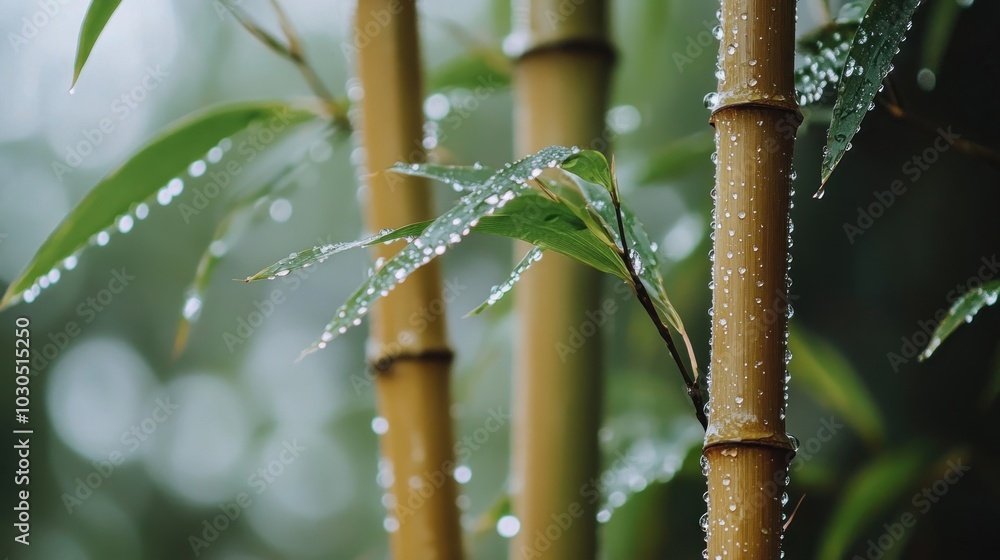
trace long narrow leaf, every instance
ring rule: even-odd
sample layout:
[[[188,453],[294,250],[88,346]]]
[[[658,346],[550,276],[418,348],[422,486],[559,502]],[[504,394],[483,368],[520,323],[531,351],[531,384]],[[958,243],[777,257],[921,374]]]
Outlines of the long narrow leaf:
[[[911,18],[921,0],[874,0],[862,20],[848,55],[841,79],[821,169],[821,185],[825,185],[834,169],[841,160],[880,88],[883,81],[892,68],[891,62],[911,24]],[[822,186],[815,196],[821,197],[824,192]]]
[[[326,346],[327,342],[360,323],[375,301],[385,296],[409,275],[465,238],[484,216],[491,215],[519,195],[531,190],[527,183],[547,167],[555,167],[575,152],[569,148],[554,146],[540,151],[498,171],[483,185],[435,220],[411,243],[386,262],[338,309],[335,316],[327,325],[319,340],[304,351],[304,355]],[[419,165],[415,169],[407,165],[396,170],[402,173],[427,171]]]
[[[932,453],[924,446],[913,446],[881,455],[854,476],[840,502],[832,513],[819,546],[817,557],[821,560],[836,560],[853,557],[849,547],[863,536],[863,532],[881,514],[885,513],[906,491],[914,486],[921,475],[933,461]]]
[[[179,175],[194,161],[202,158],[222,140],[242,131],[252,124],[264,121],[277,131],[309,121],[320,116],[315,111],[281,102],[252,102],[226,105],[212,108],[190,115],[172,126],[143,148],[120,167],[103,178],[64,219],[39,249],[23,273],[10,284],[0,303],[1,309],[21,300],[27,291],[32,298],[38,294],[50,272],[63,264],[66,259],[75,260],[74,254],[90,243],[102,240],[100,234],[108,235],[105,230],[115,225],[120,218],[132,223],[131,212],[135,206],[143,204]]]
[[[920,361],[929,358],[945,339],[959,327],[963,324],[971,322],[980,309],[986,306],[991,306],[996,303],[1000,292],[1000,280],[994,280],[963,294],[952,306],[947,315],[936,329],[927,347],[919,356]]]
[[[81,29],[78,44],[73,76],[71,86],[71,90],[75,85],[83,68],[89,57],[95,44],[110,18],[120,4],[121,0],[93,0],[85,16]]]
[[[520,280],[522,274],[528,270],[533,264],[541,259],[543,255],[543,250],[537,247],[533,247],[525,255],[519,263],[515,267],[506,281],[500,285],[494,286],[488,299],[467,314],[470,316],[476,315],[494,305],[513,288],[514,284]]]
[[[796,384],[804,388],[811,396],[831,410],[853,427],[873,447],[885,439],[885,426],[878,405],[867,389],[859,373],[841,352],[828,343],[800,328],[794,328],[789,339],[789,348],[796,357],[789,365],[789,369],[797,380]]]
[[[312,265],[322,263],[333,255],[350,249],[373,246],[382,243],[390,243],[401,239],[419,236],[433,221],[429,220],[391,230],[386,230],[374,236],[355,241],[315,246],[309,249],[293,253],[256,273],[246,278],[244,282],[251,282],[285,276],[295,270],[308,267]]]

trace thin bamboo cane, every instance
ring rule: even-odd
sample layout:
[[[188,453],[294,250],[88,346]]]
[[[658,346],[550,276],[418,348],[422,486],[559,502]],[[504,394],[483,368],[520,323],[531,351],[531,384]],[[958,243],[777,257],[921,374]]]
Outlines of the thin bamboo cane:
[[[432,261],[412,275],[373,308],[368,356],[375,369],[379,413],[388,421],[388,430],[380,437],[384,476],[391,479],[389,521],[392,557],[398,560],[450,560],[463,558],[453,467],[453,435],[450,412],[449,378],[452,355],[447,343],[439,267]],[[367,223],[372,230],[404,225],[433,217],[428,187],[422,179],[387,174],[382,171],[399,161],[416,162],[424,159],[421,77],[415,0],[359,0],[356,13],[354,50],[363,91],[359,130],[366,156],[368,186]],[[393,246],[381,246],[374,250],[376,256],[389,259],[397,249]]]
[[[513,511],[520,522],[520,530],[511,543],[509,557],[578,560],[596,557],[596,480],[599,476],[600,462],[597,437],[602,407],[602,366],[599,334],[577,346],[569,335],[589,320],[586,311],[600,309],[600,274],[557,254],[548,254],[523,277],[515,292],[519,322],[515,339],[514,420],[511,487]],[[514,80],[515,110],[515,150],[520,156],[557,143],[606,151],[609,138],[605,135],[604,120],[613,54],[607,39],[606,7],[603,0],[568,2],[538,0],[515,3],[515,27],[512,40],[525,49],[516,60]],[[528,249],[520,243],[518,254]]]
[[[718,96],[707,99],[715,106],[712,119],[716,130],[717,162],[714,232],[712,352],[710,381],[710,410],[703,463],[708,475],[707,558],[778,560],[780,553],[782,526],[782,499],[792,450],[784,424],[787,318],[787,266],[792,157],[796,129],[801,119],[795,102],[793,79],[795,4],[794,0],[722,0],[719,89]]]

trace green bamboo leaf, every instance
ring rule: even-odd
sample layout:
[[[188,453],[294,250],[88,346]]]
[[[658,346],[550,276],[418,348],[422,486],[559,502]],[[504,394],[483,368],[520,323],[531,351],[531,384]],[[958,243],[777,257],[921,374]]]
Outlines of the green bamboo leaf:
[[[641,184],[647,184],[659,181],[672,180],[701,165],[706,169],[711,169],[709,157],[715,149],[714,134],[710,131],[701,131],[678,139],[655,151],[650,158],[642,175]]]
[[[582,263],[625,280],[629,280],[627,271],[617,253],[600,239],[595,237],[568,207],[533,191],[527,191],[511,201],[501,210],[480,219],[471,231],[521,240],[536,245],[537,255],[544,250],[551,250],[575,259]],[[317,246],[291,255],[247,278],[247,282],[284,276],[294,270],[323,262],[332,255],[350,249],[418,237],[433,221],[426,221],[394,230],[386,230],[378,235],[358,241]],[[469,314],[477,314],[495,303],[508,291],[528,266],[519,267],[513,273],[514,281],[496,288],[488,301]],[[521,264],[529,265],[541,258],[537,256],[532,260],[527,258]]]
[[[120,4],[121,0],[92,0],[84,19],[81,29],[78,44],[73,76],[70,91],[72,91],[83,68],[90,55],[95,44],[107,23]]]
[[[335,316],[326,326],[319,340],[303,352],[303,356],[325,346],[332,339],[360,323],[375,301],[385,296],[409,275],[434,258],[441,255],[468,236],[483,217],[493,214],[518,196],[531,191],[528,182],[545,168],[554,168],[575,152],[569,148],[552,146],[520,160],[496,172],[487,182],[460,200],[459,204],[441,215],[408,245],[381,266],[337,311]],[[424,168],[418,165],[393,168],[399,173],[421,173]]]
[[[509,59],[500,49],[478,49],[461,55],[442,64],[429,73],[427,90],[431,92],[443,91],[456,88],[463,88],[471,90],[478,88],[490,88],[494,89],[509,86],[511,79],[511,67]]]
[[[933,461],[933,454],[925,446],[914,445],[879,456],[856,474],[850,482],[840,502],[836,507],[821,538],[818,556],[819,560],[836,560],[852,557],[850,547],[863,536],[866,529],[901,498],[906,491],[914,487],[921,476]]]
[[[525,255],[511,273],[508,279],[503,283],[492,288],[489,298],[467,314],[467,316],[477,315],[488,308],[494,305],[505,295],[511,290],[516,282],[520,280],[521,275],[530,268],[530,266],[541,259],[543,255],[543,250],[538,247],[532,247]]]
[[[994,280],[971,290],[959,297],[952,306],[947,314],[935,331],[927,347],[919,356],[919,360],[922,361],[930,357],[943,341],[962,324],[971,322],[981,308],[995,304],[1000,294],[1000,280]]]
[[[147,202],[170,182],[181,184],[177,178],[191,162],[203,157],[221,141],[256,123],[266,122],[273,128],[286,129],[319,117],[316,111],[282,102],[245,102],[214,107],[188,116],[171,126],[143,148],[120,167],[103,178],[64,219],[39,249],[23,273],[10,284],[0,303],[0,310],[23,299],[31,301],[58,276],[58,268],[71,269],[77,262],[76,253],[89,244],[106,242],[111,227],[125,232],[134,225],[133,213],[141,220],[148,211]]]
[[[433,179],[450,186],[457,192],[464,192],[478,188],[488,183],[497,170],[477,164],[472,166],[451,166],[427,163],[423,164],[410,164],[398,163],[389,170],[393,172]]]
[[[429,220],[394,229],[387,229],[374,236],[355,241],[320,245],[301,251],[291,253],[288,257],[284,258],[248,277],[243,280],[247,283],[262,280],[270,280],[287,275],[294,270],[300,269],[325,262],[330,256],[350,249],[366,247],[384,243],[389,243],[403,239],[418,237],[434,220]]]
[[[484,218],[474,227],[473,231],[521,240],[541,248],[562,254],[601,271],[615,276],[626,281],[630,281],[627,270],[617,251],[598,236],[563,202],[552,200],[534,191],[528,191],[512,201],[501,211]]]
[[[613,188],[611,174],[610,166],[607,160],[602,153],[592,150],[584,150],[571,156],[564,161],[561,167],[565,170],[588,182],[602,186],[609,191]]]
[[[797,381],[796,385],[802,387],[814,398],[849,424],[872,446],[880,444],[885,439],[885,425],[878,406],[866,387],[859,373],[841,352],[832,345],[796,326],[789,337],[789,348],[796,358],[788,366]]]
[[[880,88],[883,80],[892,69],[891,61],[911,24],[911,18],[921,0],[874,0],[862,20],[849,52],[840,82],[831,125],[828,132],[821,172],[821,186],[815,196],[822,197],[823,189],[833,170],[841,160]]]
[[[798,41],[798,53],[801,57],[801,62],[795,69],[794,78],[800,106],[829,102],[836,92],[836,87],[845,66],[849,51],[860,22],[856,20],[832,22],[805,36]]]

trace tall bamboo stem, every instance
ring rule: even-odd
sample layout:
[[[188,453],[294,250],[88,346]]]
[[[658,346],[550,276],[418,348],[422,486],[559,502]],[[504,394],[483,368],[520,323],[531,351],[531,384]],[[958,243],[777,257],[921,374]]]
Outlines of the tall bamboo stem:
[[[599,477],[600,460],[597,436],[602,410],[602,367],[599,335],[577,347],[570,338],[588,319],[585,311],[600,309],[600,274],[558,254],[548,254],[523,277],[515,293],[519,321],[515,338],[514,417],[511,488],[513,511],[522,524],[510,547],[510,559],[534,558],[576,560],[596,557],[596,497],[594,480]],[[516,59],[514,78],[516,157],[556,143],[605,150],[609,140],[603,131],[613,53],[607,39],[606,7],[603,0],[561,2],[554,0],[514,1],[514,39],[522,41],[523,52]],[[528,249],[520,244],[519,254]]]
[[[392,557],[396,560],[449,560],[463,558],[453,469],[453,439],[450,412],[449,380],[451,355],[446,338],[440,275],[436,262],[431,262],[410,276],[373,309],[369,359],[377,370],[376,385],[379,412],[388,422],[388,429],[381,437],[381,452],[391,479],[389,523]],[[415,0],[358,0],[355,24],[355,47],[358,72],[363,88],[360,132],[366,156],[369,196],[366,221],[372,230],[397,227],[433,217],[427,184],[419,178],[388,175],[382,171],[395,163],[423,161],[423,128],[420,63]],[[393,245],[375,248],[376,256],[389,259],[397,249]]]
[[[712,120],[716,130],[717,163],[714,234],[712,352],[710,385],[710,411],[704,451],[708,480],[708,558],[778,560],[780,553],[782,526],[782,500],[792,448],[784,428],[787,314],[787,266],[792,158],[795,132],[801,119],[794,97],[793,73],[795,0],[722,0],[719,91]]]

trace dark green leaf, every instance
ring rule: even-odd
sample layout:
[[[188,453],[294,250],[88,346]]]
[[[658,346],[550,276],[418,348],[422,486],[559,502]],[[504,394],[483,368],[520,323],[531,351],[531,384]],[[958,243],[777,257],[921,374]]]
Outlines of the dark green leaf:
[[[818,556],[819,560],[837,560],[853,557],[850,548],[856,541],[864,539],[866,529],[870,528],[879,515],[883,514],[899,500],[907,490],[914,487],[921,475],[932,462],[932,456],[927,448],[920,446],[912,446],[881,455],[856,474],[850,482],[841,500],[832,514],[822,537]],[[863,554],[863,547],[856,552]]]
[[[859,373],[841,352],[830,344],[796,326],[791,332],[788,346],[796,358],[788,365],[797,385],[805,389],[812,397],[842,418],[849,424],[873,447],[883,441],[885,436],[885,425],[878,406],[867,389]]]
[[[267,122],[287,128],[319,117],[314,111],[280,102],[248,102],[215,107],[191,115],[173,125],[133,156],[123,165],[103,178],[69,214],[43,244],[23,273],[10,284],[0,304],[1,309],[25,297],[33,300],[47,283],[46,277],[52,270],[65,265],[67,259],[76,260],[74,254],[97,238],[126,217],[129,224],[133,221],[131,214],[138,206],[143,205],[170,181],[182,173],[190,163],[203,157],[223,139],[236,134],[254,123]]]
[[[825,185],[833,170],[842,158],[881,86],[883,80],[892,68],[891,61],[897,52],[911,21],[913,13],[921,0],[874,0],[862,20],[848,55],[840,83],[832,121],[828,134],[821,172],[821,186]],[[823,190],[822,186],[815,196],[822,197]]]
[[[1000,280],[994,280],[963,294],[952,306],[947,315],[935,331],[927,347],[919,356],[919,360],[922,361],[930,357],[943,341],[962,324],[971,322],[980,309],[985,306],[995,304],[1000,293]]]
[[[98,38],[112,15],[118,7],[122,0],[93,0],[85,16],[81,29],[78,44],[71,89],[75,86],[77,80]]]

